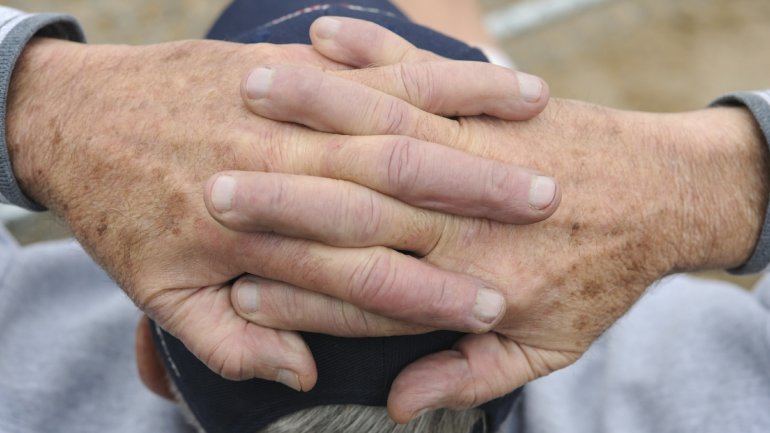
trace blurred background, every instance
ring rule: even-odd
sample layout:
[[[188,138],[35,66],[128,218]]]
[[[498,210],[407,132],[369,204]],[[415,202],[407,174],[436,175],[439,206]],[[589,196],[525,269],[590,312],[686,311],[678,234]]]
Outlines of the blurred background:
[[[520,68],[542,76],[550,83],[554,95],[582,99],[619,107],[652,110],[685,110],[703,106],[716,96],[730,90],[770,87],[770,0],[481,0],[487,14],[487,23]],[[70,13],[80,20],[91,43],[118,43],[141,44],[201,37],[229,0],[134,0],[129,2],[97,0],[6,0],[4,4],[29,11],[61,11]]]
[[[487,27],[517,64],[518,68],[544,77],[549,83],[554,96],[580,99],[627,109],[674,111],[696,109],[704,106],[719,95],[733,90],[770,88],[770,1],[762,0],[481,0],[485,11]],[[201,37],[228,2],[224,0],[135,0],[128,2],[96,0],[6,0],[3,4],[32,12],[45,11],[67,12],[79,18],[91,43],[117,43],[142,44]],[[66,230],[49,216],[39,215],[30,218],[2,209],[0,213],[20,241],[29,242],[37,239],[66,236]]]

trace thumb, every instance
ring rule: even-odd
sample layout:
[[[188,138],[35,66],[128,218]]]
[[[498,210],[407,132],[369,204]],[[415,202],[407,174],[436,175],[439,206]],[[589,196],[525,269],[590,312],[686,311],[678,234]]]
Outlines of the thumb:
[[[296,390],[310,390],[316,385],[317,373],[311,352],[297,333],[264,328],[248,322],[237,315],[231,303],[230,286],[220,287],[211,287],[189,290],[185,299],[177,297],[173,300],[156,299],[153,317],[159,325],[180,340],[186,348],[214,372],[229,380],[246,380],[256,378],[277,381]],[[173,309],[157,308],[159,304],[173,307]]]
[[[406,367],[394,381],[389,395],[388,406],[391,418],[403,424],[429,410],[447,408],[459,410],[474,407],[503,396],[531,381],[573,363],[580,355],[575,353],[543,350],[519,344],[495,332],[481,335],[469,335],[460,340],[453,350],[431,354]]]

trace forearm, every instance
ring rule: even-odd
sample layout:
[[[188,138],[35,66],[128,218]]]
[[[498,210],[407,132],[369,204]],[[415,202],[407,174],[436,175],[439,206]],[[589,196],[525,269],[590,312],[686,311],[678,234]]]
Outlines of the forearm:
[[[19,187],[14,176],[14,170],[6,148],[6,139],[7,133],[6,114],[12,114],[13,110],[8,107],[8,99],[13,97],[12,77],[18,77],[17,63],[27,43],[35,35],[82,41],[83,37],[81,30],[73,18],[65,15],[51,14],[25,14],[19,11],[4,7],[0,7],[0,17],[3,23],[0,27],[0,202],[10,203],[33,209],[40,209],[39,205],[25,195]]]

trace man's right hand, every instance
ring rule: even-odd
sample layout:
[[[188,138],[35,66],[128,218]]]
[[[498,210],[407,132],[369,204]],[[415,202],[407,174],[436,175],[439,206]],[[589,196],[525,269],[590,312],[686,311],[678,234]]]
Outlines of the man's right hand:
[[[505,162],[540,168],[557,176],[565,196],[558,212],[542,223],[526,226],[505,225],[478,218],[458,218],[431,211],[426,221],[429,251],[419,254],[423,261],[448,269],[478,276],[506,294],[508,312],[492,333],[466,336],[451,350],[433,354],[407,367],[390,388],[389,410],[396,421],[407,421],[426,409],[471,407],[507,393],[515,388],[574,362],[602,332],[623,314],[653,281],[672,272],[737,267],[747,260],[756,244],[767,208],[770,174],[766,144],[750,113],[740,108],[717,108],[687,113],[659,114],[620,111],[572,101],[552,101],[541,115],[528,122],[508,122],[481,117],[461,119],[464,135],[450,144],[465,151]],[[235,286],[235,297],[259,299],[258,308],[238,310],[244,317],[267,326],[343,335],[381,335],[367,314],[306,289],[298,279],[274,281],[251,277]],[[335,203],[334,195],[312,179],[280,179],[271,174],[227,173],[239,178],[239,191],[281,189],[282,206],[275,209],[251,206],[252,200],[238,200],[226,216],[210,209],[223,224],[238,230],[271,230],[328,243],[326,228],[334,218],[321,213],[311,222],[296,225],[295,218],[318,202]],[[337,60],[355,65],[388,64],[389,59],[423,55],[414,47],[389,32],[370,23],[340,18],[343,28],[335,38],[314,42],[316,47]],[[298,108],[307,97],[278,78],[268,98],[245,101],[257,113],[312,125],[325,124],[331,131],[356,133],[348,126],[334,121],[356,115],[346,106],[329,106],[321,96],[311,115]],[[325,90],[331,94],[344,92],[361,107],[369,100],[407,97],[396,85],[365,85],[327,75]],[[281,75],[318,82],[317,72],[286,66],[278,69]],[[339,270],[318,269],[318,278],[340,286]],[[322,257],[330,263],[347,254],[343,248]],[[296,319],[292,311],[316,311],[311,320]],[[334,245],[368,246],[335,236]],[[361,44],[360,35],[387,40],[374,44]],[[384,54],[369,50],[367,45],[391,47]],[[399,66],[376,67],[384,77]],[[344,202],[366,204],[357,193],[358,200]],[[388,232],[407,229],[388,227]]]
[[[410,320],[412,332],[431,327],[481,332],[491,329],[503,315],[503,299],[477,278],[443,270],[386,248],[352,252],[338,272],[347,272],[348,286],[328,287],[315,270],[333,268],[333,263],[303,261],[310,251],[323,253],[329,246],[268,233],[248,234],[226,230],[211,218],[200,199],[207,179],[220,170],[242,170],[323,177],[323,190],[332,186],[342,201],[360,184],[369,187],[369,208],[335,207],[337,218],[330,230],[348,243],[351,233],[361,244],[376,243],[403,250],[427,251],[425,208],[472,216],[489,214],[503,222],[528,223],[548,217],[558,205],[559,191],[537,173],[514,166],[486,160],[428,142],[395,136],[352,137],[316,132],[300,126],[265,120],[248,112],[237,93],[241,76],[257,63],[283,63],[335,70],[343,68],[306,46],[242,45],[208,41],[192,41],[144,47],[89,46],[41,38],[26,48],[11,81],[7,140],[16,176],[25,193],[66,220],[82,244],[154,320],[185,343],[208,366],[229,379],[260,378],[275,379],[298,389],[311,389],[316,379],[311,355],[298,335],[252,325],[237,315],[231,305],[230,282],[247,272],[279,280],[298,277],[304,284],[394,320]],[[423,140],[460,131],[456,121],[435,117],[404,102],[387,107],[378,134],[419,133]],[[460,109],[459,114],[490,112],[505,118],[525,118],[541,112],[547,100],[547,87],[537,101],[508,104],[519,99],[516,73],[488,66],[510,90],[501,98]],[[234,204],[235,177],[221,177],[211,186],[213,206],[224,212]],[[269,69],[249,80],[244,91],[260,93],[271,80]],[[283,197],[265,192],[252,197],[267,208],[279,205]],[[380,228],[391,224],[411,229],[381,237]],[[370,226],[352,234],[348,228],[352,222],[369,221]],[[330,209],[318,208],[299,218],[307,222]],[[393,280],[379,282],[378,277],[391,268],[397,270]],[[440,69],[446,76],[462,73],[449,63]],[[403,82],[404,89],[425,88],[426,82]],[[456,98],[471,100],[473,95],[445,88]],[[421,132],[420,124],[439,124],[441,130]],[[399,296],[378,291],[378,285],[387,283]],[[492,94],[491,88],[476,88],[469,93]],[[308,91],[303,82],[293,84]],[[369,291],[358,290],[363,282]]]

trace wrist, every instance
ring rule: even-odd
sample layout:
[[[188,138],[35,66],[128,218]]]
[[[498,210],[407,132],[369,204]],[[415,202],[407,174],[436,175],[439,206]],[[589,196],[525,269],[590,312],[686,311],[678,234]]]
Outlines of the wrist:
[[[91,46],[57,39],[35,38],[27,46],[18,61],[11,80],[9,92],[6,139],[11,163],[20,188],[31,199],[63,216],[72,198],[89,188],[83,185],[85,172],[90,169],[89,148],[94,137],[92,125],[126,102],[116,98],[109,99],[115,83],[108,78],[120,76],[117,70],[125,49],[117,46]],[[111,122],[121,122],[117,115]]]
[[[754,250],[762,228],[768,204],[768,186],[770,182],[767,147],[754,119],[747,110],[740,108],[714,108],[688,113],[668,115],[668,130],[673,139],[663,145],[670,160],[678,169],[673,175],[679,203],[677,209],[680,246],[674,270],[681,271],[736,268],[746,262]]]
[[[64,146],[62,129],[71,113],[79,108],[76,102],[71,100],[71,89],[76,78],[81,56],[80,51],[82,45],[55,39],[35,38],[29,42],[19,59],[12,75],[8,96],[6,127],[6,138],[10,161],[19,186],[25,194],[39,204],[48,205],[52,174],[50,169],[56,148]]]
[[[21,56],[28,44],[35,36],[56,38],[83,41],[84,37],[78,24],[73,17],[67,15],[46,13],[36,14],[27,14],[10,8],[0,7],[0,11],[5,19],[0,26],[5,36],[1,40],[2,48],[0,55],[0,86],[4,89],[0,93],[0,108],[4,116],[0,121],[0,176],[0,202],[5,202],[17,205],[32,210],[42,210],[41,206],[29,198],[21,189],[14,174],[8,152],[7,139],[7,116],[9,108],[8,102],[12,79]]]

